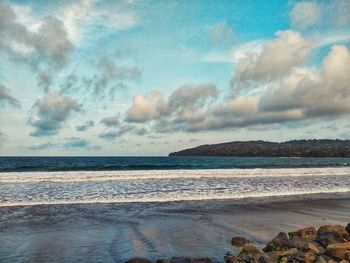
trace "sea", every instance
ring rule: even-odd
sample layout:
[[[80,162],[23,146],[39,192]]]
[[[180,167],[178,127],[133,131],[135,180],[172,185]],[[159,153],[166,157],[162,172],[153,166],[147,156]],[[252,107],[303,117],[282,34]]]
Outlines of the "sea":
[[[281,196],[329,193],[341,193],[350,191],[350,158],[280,158],[226,157],[0,157],[0,207],[17,206],[63,204],[154,202],[188,201],[203,200],[236,199]]]

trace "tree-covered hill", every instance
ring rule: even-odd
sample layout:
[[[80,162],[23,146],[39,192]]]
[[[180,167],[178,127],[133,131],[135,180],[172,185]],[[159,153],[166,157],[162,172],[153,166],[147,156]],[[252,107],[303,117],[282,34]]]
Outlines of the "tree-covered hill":
[[[255,141],[238,141],[208,145],[202,145],[194,148],[186,149],[181,151],[170,153],[169,156],[230,156],[253,157],[350,157],[350,140],[331,140],[327,139],[319,140],[313,139],[315,140],[294,140],[285,142],[281,142]]]

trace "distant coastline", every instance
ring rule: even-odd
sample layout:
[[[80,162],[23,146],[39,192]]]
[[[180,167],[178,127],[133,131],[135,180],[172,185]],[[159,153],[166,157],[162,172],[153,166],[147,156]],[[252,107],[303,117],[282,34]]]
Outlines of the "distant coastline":
[[[241,157],[341,157],[350,158],[350,140],[312,139],[314,140],[294,140],[283,142],[271,142],[259,140],[255,141],[237,141],[208,145],[204,145],[175,152],[170,153],[169,156],[211,156],[226,157],[230,156]]]

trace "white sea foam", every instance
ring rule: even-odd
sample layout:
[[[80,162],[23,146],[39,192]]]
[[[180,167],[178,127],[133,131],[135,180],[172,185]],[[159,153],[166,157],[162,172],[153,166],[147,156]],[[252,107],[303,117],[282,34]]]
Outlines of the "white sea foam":
[[[324,193],[350,192],[350,167],[339,167],[335,168],[297,168],[275,169],[250,169],[172,170],[122,171],[105,171],[43,172],[0,173],[0,206],[34,205],[43,204],[71,204],[149,202],[163,202],[195,200],[237,199],[276,196],[298,195]]]
[[[58,183],[83,182],[108,181],[133,180],[151,180],[174,179],[187,179],[217,178],[264,177],[286,177],[309,176],[315,176],[350,175],[350,167],[330,167],[326,168],[290,168],[268,169],[257,168],[255,169],[214,169],[192,170],[145,170],[123,171],[75,171],[53,172],[0,172],[0,184],[31,183],[45,182]]]

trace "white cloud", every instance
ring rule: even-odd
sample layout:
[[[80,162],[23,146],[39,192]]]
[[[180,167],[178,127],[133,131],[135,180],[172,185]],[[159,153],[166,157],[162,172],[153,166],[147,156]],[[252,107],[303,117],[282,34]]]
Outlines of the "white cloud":
[[[200,115],[199,112],[200,108],[206,105],[209,99],[218,97],[218,92],[215,86],[211,84],[203,84],[201,85],[185,85],[178,88],[169,96],[168,100],[165,100],[164,96],[161,92],[157,91],[152,92],[151,94],[147,96],[140,94],[133,97],[133,104],[126,113],[126,120],[130,122],[144,122],[168,116],[170,119],[172,114],[176,116],[175,121],[179,123],[191,121],[197,121]]]
[[[69,37],[76,43],[81,41],[84,35],[94,30],[98,33],[100,30],[96,30],[94,29],[102,28],[114,31],[126,30],[137,25],[137,18],[134,12],[133,12],[128,8],[132,3],[121,1],[116,1],[105,5],[95,0],[76,0],[62,7],[58,16],[64,23],[64,25],[69,34]]]
[[[251,95],[237,95],[224,102],[216,104],[210,103],[210,99],[216,97],[217,93],[215,87],[209,85],[187,86],[181,87],[175,91],[166,100],[160,92],[150,97],[142,95],[134,98],[133,106],[128,110],[127,115],[130,121],[153,121],[154,125],[153,129],[158,132],[191,131],[220,130],[230,128],[251,127],[272,125],[298,121],[313,121],[320,118],[333,118],[342,116],[350,113],[350,50],[344,45],[334,45],[329,53],[323,60],[322,64],[319,68],[300,66],[296,63],[277,78],[266,79],[262,82],[257,81],[252,90]],[[137,118],[133,119],[129,112],[141,114]]]
[[[82,24],[81,20],[82,20],[89,16],[88,14],[90,10],[92,7],[92,0],[83,0],[79,1],[74,1],[70,4],[62,8],[61,12],[58,16],[63,22],[66,29],[69,35],[70,39],[71,39],[75,42],[77,42],[82,36],[84,32],[83,31]]]
[[[44,18],[37,22],[36,28],[33,32],[33,28],[25,24],[24,25],[25,19],[18,19],[18,15],[13,7],[8,4],[0,2],[0,9],[2,10],[0,14],[0,49],[15,59],[19,59],[36,68],[42,66],[43,62],[46,67],[51,66],[59,67],[66,63],[73,48],[72,44],[67,37],[66,33],[61,22],[55,18],[51,17]]]
[[[68,36],[61,21],[52,16],[38,17],[33,16],[29,7],[9,4],[0,1],[0,54],[4,54],[14,61],[19,62],[26,65],[37,74],[38,84],[47,92],[49,87],[53,82],[53,76],[52,72],[56,72],[66,66],[69,61],[70,56],[73,51],[73,45]]]
[[[281,77],[287,74],[295,67],[303,64],[306,60],[311,50],[311,44],[296,31],[288,30],[284,31],[280,31],[276,33],[276,39],[265,42],[260,53],[250,53],[238,63],[235,73],[234,80],[236,82],[253,80],[255,81],[273,79]]]
[[[154,91],[147,96],[142,94],[135,95],[133,98],[133,104],[126,113],[126,117],[127,121],[136,122],[143,122],[151,120],[157,118],[162,115],[168,112],[166,108],[166,104],[164,99],[164,95],[160,92]]]
[[[347,47],[339,45],[335,45],[324,59],[320,69],[308,68],[296,68],[290,74],[275,82],[272,82],[268,90],[261,94],[258,103],[258,109],[256,112],[252,111],[257,116],[267,114],[289,114],[285,121],[299,119],[310,119],[331,116],[338,116],[350,113],[350,53]],[[238,108],[244,108],[241,104]]]
[[[76,126],[76,130],[80,132],[85,131],[86,131],[95,125],[94,121],[90,120],[88,121],[87,121],[84,123],[80,125],[78,125]]]
[[[62,124],[64,124],[68,119],[73,112],[77,112],[81,110],[81,106],[72,98],[67,96],[63,96],[56,91],[52,91],[36,102],[33,107],[28,123],[37,129],[30,135],[35,136],[45,136],[57,134],[58,131],[62,128]]]
[[[108,127],[114,127],[119,126],[120,122],[119,117],[117,114],[116,116],[108,117],[102,119],[101,122],[102,123]]]

